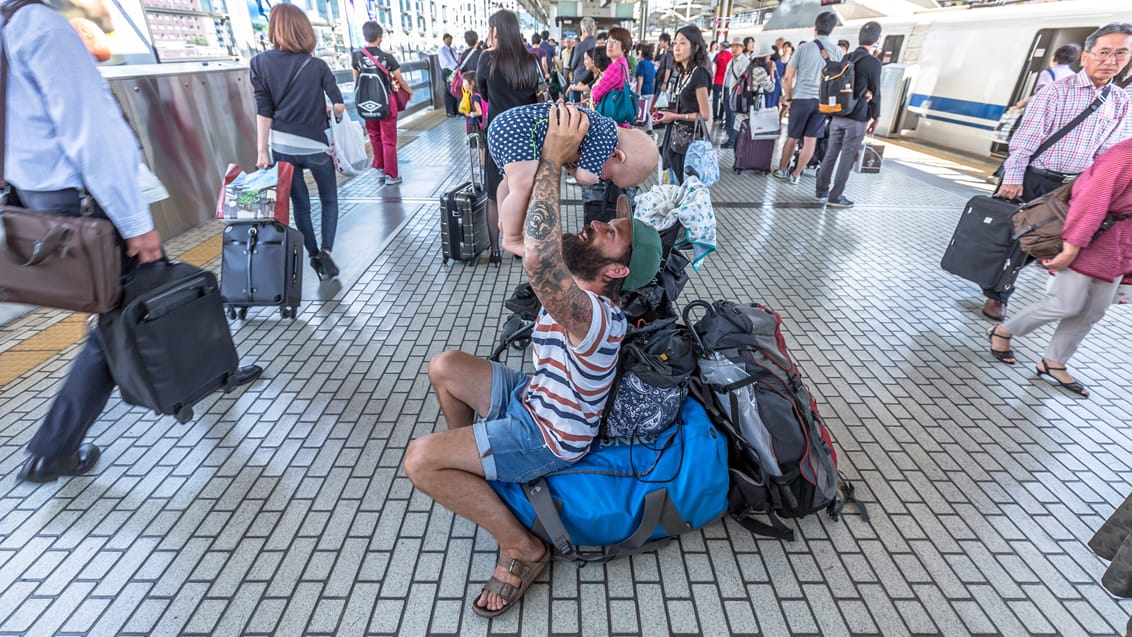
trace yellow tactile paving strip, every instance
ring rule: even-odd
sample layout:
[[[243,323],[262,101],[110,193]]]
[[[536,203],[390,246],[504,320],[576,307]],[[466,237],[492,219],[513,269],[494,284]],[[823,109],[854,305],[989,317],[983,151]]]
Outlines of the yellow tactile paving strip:
[[[0,387],[14,381],[68,347],[80,341],[86,334],[87,314],[74,313],[54,324],[10,349],[0,353]],[[221,255],[221,233],[217,232],[194,247],[178,255],[173,255],[173,258],[199,267]]]

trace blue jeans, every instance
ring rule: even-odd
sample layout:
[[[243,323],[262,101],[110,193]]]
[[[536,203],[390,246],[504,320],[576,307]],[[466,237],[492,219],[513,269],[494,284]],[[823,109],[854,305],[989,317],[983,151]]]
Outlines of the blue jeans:
[[[491,404],[488,413],[474,423],[473,430],[486,480],[493,481],[526,483],[552,472],[569,467],[571,463],[556,456],[547,445],[541,430],[522,404],[522,397],[528,381],[527,375],[492,360]]]
[[[274,161],[285,161],[294,165],[294,171],[290,194],[292,213],[296,225],[304,237],[304,244],[309,254],[313,257],[320,252],[312,221],[310,195],[302,173],[304,169],[310,170],[316,182],[321,204],[321,229],[322,249],[332,251],[338,220],[338,200],[336,174],[332,159],[328,153],[320,153],[308,155],[292,155],[273,151]]]
[[[725,92],[723,103],[725,126],[727,133],[730,146],[734,147],[737,140],[738,132],[734,128],[736,114],[731,107],[729,99]]]

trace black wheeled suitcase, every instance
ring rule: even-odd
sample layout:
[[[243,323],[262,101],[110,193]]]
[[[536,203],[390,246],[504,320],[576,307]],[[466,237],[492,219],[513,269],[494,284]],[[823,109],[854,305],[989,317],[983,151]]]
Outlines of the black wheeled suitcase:
[[[278,306],[281,316],[295,318],[302,299],[303,237],[299,231],[276,221],[258,221],[226,224],[223,234],[221,290],[230,318],[245,318],[248,306]]]
[[[472,134],[467,139],[470,152],[472,180],[461,184],[454,190],[440,196],[442,253],[444,265],[450,260],[464,261],[466,265],[473,264],[481,253],[489,249],[490,241],[487,226],[487,194],[483,184],[480,141],[479,136]]]
[[[138,267],[123,286],[123,300],[118,308],[98,316],[98,332],[113,379],[120,388],[123,400],[129,404],[146,407],[164,415],[173,415],[182,423],[192,419],[195,404],[217,390],[230,390],[240,362],[224,314],[222,297],[215,276],[210,272],[177,261],[160,261]]]
[[[753,170],[767,173],[771,172],[771,164],[775,146],[778,136],[777,132],[767,136],[756,136],[753,140],[751,136],[749,122],[745,120],[741,122],[735,145],[733,171],[738,174],[743,170]]]
[[[941,261],[942,269],[977,284],[981,287],[1002,292],[1012,288],[1020,270],[1027,261],[1027,256],[1022,250],[1018,241],[1013,238],[1014,228],[1012,217],[1019,203],[986,196],[976,196],[968,201]]]

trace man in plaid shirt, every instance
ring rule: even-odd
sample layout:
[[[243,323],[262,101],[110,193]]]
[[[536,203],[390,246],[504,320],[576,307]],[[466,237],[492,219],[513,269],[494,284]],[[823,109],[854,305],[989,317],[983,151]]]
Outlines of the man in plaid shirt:
[[[1032,200],[1070,181],[1087,168],[1097,156],[1124,138],[1124,121],[1130,111],[1130,100],[1125,92],[1112,84],[1112,80],[1129,61],[1132,51],[1132,24],[1114,23],[1100,28],[1086,39],[1081,71],[1044,87],[1032,99],[1012,139],[997,196],[1008,199]],[[1101,95],[1106,95],[1104,103],[1091,115],[1039,156],[1033,156],[1039,146],[1069,123]],[[993,320],[1004,320],[1010,292],[983,289],[987,299],[982,313]]]

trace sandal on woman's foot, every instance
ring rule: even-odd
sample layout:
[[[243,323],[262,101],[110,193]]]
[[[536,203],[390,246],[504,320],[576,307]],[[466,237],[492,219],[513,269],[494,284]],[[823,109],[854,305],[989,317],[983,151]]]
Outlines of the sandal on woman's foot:
[[[1003,339],[1009,344],[1012,337],[1003,336],[997,333],[997,329],[1000,325],[994,325],[986,332],[991,343],[991,347],[990,351],[993,357],[999,361],[1008,364],[1014,364],[1017,362],[1011,349],[1001,350],[997,350],[993,348],[995,338]]]
[[[549,562],[551,552],[548,546],[541,560],[527,562],[507,557],[500,552],[496,566],[503,567],[514,577],[520,580],[520,585],[516,587],[498,579],[493,574],[491,578],[472,602],[472,609],[478,615],[489,618],[497,616],[510,609],[525,593],[533,581],[545,568]],[[485,591],[498,595],[506,604],[498,610],[491,610],[477,603]]]
[[[1056,382],[1060,387],[1083,397],[1089,397],[1089,390],[1082,384],[1075,380],[1066,382],[1059,379],[1051,372],[1063,371],[1067,371],[1067,367],[1056,367],[1050,366],[1044,359],[1038,363],[1036,370],[1039,379],[1044,375],[1046,375]]]

